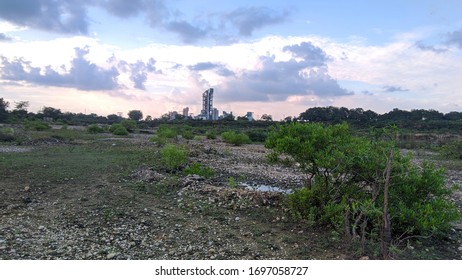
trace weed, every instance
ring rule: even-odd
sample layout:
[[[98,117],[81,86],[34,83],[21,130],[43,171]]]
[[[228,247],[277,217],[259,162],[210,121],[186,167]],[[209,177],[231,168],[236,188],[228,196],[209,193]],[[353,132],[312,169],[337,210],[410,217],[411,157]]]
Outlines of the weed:
[[[182,166],[186,164],[188,160],[187,152],[185,148],[170,144],[168,144],[160,151],[161,159],[162,163],[167,170],[173,171],[180,168]]]
[[[206,178],[210,178],[214,176],[215,175],[215,171],[211,168],[206,166],[204,166],[197,162],[194,162],[185,168],[184,171],[185,174],[195,174]]]

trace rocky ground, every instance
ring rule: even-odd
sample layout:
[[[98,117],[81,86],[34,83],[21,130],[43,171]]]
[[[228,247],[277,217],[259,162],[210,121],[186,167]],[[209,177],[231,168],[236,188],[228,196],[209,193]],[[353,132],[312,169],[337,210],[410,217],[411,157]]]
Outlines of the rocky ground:
[[[108,178],[102,174],[90,184],[71,177],[60,183],[46,181],[32,184],[13,176],[2,176],[0,183],[0,259],[343,259],[374,258],[362,254],[347,246],[328,228],[314,228],[291,219],[283,205],[284,190],[292,190],[301,186],[306,178],[291,167],[267,164],[265,160],[266,149],[261,145],[231,146],[217,140],[188,141],[191,157],[196,161],[213,168],[217,174],[211,179],[191,175],[173,179],[169,175],[147,166],[139,167],[123,179]],[[444,255],[432,258],[462,259],[460,239],[451,239],[445,243]],[[0,160],[3,153],[20,152],[28,153],[32,147],[0,147]],[[258,190],[258,185],[268,185],[280,188],[275,192],[263,192]],[[452,170],[451,180],[460,181],[462,173]],[[453,236],[460,237],[460,229],[455,227]],[[134,138],[129,141],[144,142],[145,138]],[[230,186],[230,177],[237,183]],[[110,139],[114,144],[122,139]]]

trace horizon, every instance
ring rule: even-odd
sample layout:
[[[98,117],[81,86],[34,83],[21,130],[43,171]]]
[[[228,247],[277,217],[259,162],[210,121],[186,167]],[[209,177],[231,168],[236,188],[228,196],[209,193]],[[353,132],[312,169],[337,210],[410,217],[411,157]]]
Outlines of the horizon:
[[[136,109],[154,117],[187,107],[196,115],[200,113],[202,91],[214,87],[215,108],[240,116],[252,111],[256,117],[267,113],[277,119],[298,115],[311,107],[333,107],[360,108],[382,114],[397,108],[401,110],[434,110],[444,113],[461,111],[460,74],[462,70],[462,20],[458,12],[462,9],[461,1],[449,0],[439,4],[429,1],[389,1],[384,3],[359,0],[339,3],[335,1],[253,1],[213,2],[205,0],[186,1],[140,0],[136,1],[100,0],[75,2],[66,0],[55,1],[45,0],[34,5],[21,1],[5,0],[0,3],[0,97],[9,102],[30,101],[29,111],[37,112],[44,107],[59,108],[62,112],[85,113],[89,112],[104,116]]]

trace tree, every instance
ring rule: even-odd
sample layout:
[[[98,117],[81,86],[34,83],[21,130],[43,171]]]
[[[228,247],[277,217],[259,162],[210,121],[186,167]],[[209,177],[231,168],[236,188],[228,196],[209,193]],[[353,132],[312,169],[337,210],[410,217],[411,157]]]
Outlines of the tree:
[[[6,101],[2,98],[0,98],[0,121],[2,121],[6,120],[8,116],[8,112],[7,110],[9,106],[9,102]]]
[[[63,114],[60,109],[56,109],[52,107],[43,107],[41,111],[41,112],[45,118],[46,117],[51,118],[55,120],[58,119],[63,116]]]
[[[268,114],[264,114],[261,116],[261,120],[266,121],[271,121],[269,122],[273,121],[272,116]]]
[[[365,246],[365,240],[382,241],[389,247],[390,233],[397,239],[414,235],[444,235],[450,228],[451,223],[461,217],[452,201],[448,199],[453,191],[445,186],[444,171],[426,163],[421,166],[417,166],[411,162],[411,156],[402,156],[388,135],[393,135],[386,131],[377,131],[369,138],[352,136],[346,124],[326,126],[319,123],[290,123],[278,126],[269,133],[265,146],[273,151],[268,157],[276,162],[280,155],[285,155],[284,160],[296,162],[307,177],[306,187],[290,195],[288,199],[289,208],[296,217],[308,220],[313,223],[330,224],[348,240],[357,239]],[[380,235],[385,239],[377,240]]]
[[[141,120],[143,117],[143,113],[139,110],[132,110],[128,112],[128,115],[130,119],[137,121]]]

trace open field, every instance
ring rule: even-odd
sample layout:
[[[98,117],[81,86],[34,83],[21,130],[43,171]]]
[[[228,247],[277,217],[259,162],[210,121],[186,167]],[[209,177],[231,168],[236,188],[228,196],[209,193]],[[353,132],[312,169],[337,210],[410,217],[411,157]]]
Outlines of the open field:
[[[314,227],[294,219],[288,214],[285,204],[286,192],[301,187],[305,179],[295,168],[267,163],[265,156],[268,151],[260,144],[234,146],[217,139],[211,140],[197,136],[193,140],[179,139],[169,140],[188,151],[188,164],[197,163],[214,171],[210,176],[187,175],[181,170],[167,170],[162,162],[158,145],[149,141],[149,135],[137,134],[119,138],[108,134],[89,135],[84,131],[72,131],[58,137],[60,129],[42,132],[35,132],[30,141],[22,146],[0,145],[0,259],[342,259],[379,258],[379,248],[371,247],[364,251],[358,246],[348,245],[329,227]],[[448,238],[436,242],[431,238],[410,239],[408,243],[396,247],[395,258],[410,259],[462,259],[462,225],[455,224]],[[442,160],[425,150],[412,150],[418,160],[425,159],[434,161],[448,169],[448,184],[455,183],[462,185],[461,161]],[[462,194],[460,188],[453,199],[462,209]],[[277,187],[273,192],[258,189],[261,185]]]

